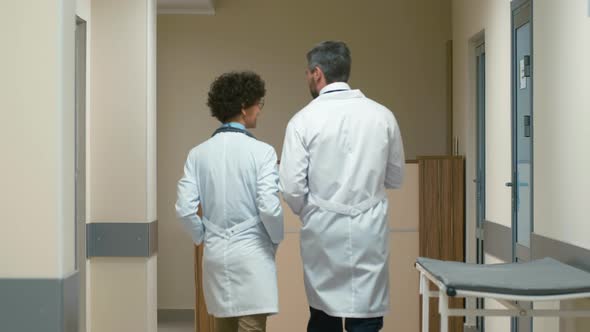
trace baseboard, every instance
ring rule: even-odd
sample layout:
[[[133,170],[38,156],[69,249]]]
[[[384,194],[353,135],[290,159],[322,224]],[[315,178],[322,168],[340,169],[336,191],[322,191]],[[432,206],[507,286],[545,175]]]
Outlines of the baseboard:
[[[476,326],[468,325],[464,325],[464,327],[463,332],[479,332]]]
[[[181,322],[188,321],[194,322],[194,309],[158,309],[158,322],[167,322],[172,321],[176,322],[183,321]]]

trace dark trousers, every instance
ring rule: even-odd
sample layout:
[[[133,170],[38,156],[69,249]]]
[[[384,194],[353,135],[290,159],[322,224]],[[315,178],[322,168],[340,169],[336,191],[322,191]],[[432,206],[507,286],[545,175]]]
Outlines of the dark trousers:
[[[310,307],[310,317],[307,328],[307,332],[342,332],[342,317],[335,317],[327,315],[326,313],[320,310]],[[376,317],[372,318],[345,318],[345,330],[348,332],[377,332],[381,330],[383,326],[383,317]]]

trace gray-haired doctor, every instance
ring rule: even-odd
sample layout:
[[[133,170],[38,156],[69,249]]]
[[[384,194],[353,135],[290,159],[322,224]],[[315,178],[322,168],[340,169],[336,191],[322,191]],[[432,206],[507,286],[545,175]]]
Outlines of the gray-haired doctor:
[[[301,253],[304,266],[304,279],[310,310],[309,331],[342,331],[342,318],[345,318],[346,330],[352,332],[379,331],[383,325],[383,317],[389,310],[388,259],[389,255],[388,202],[385,189],[401,186],[405,161],[401,135],[395,117],[389,109],[366,97],[361,91],[351,89],[347,82],[349,77],[351,61],[349,49],[344,43],[329,41],[319,44],[307,53],[308,67],[306,73],[310,91],[314,99],[291,119],[287,127],[280,167],[280,183],[284,198],[303,223],[301,231]]]

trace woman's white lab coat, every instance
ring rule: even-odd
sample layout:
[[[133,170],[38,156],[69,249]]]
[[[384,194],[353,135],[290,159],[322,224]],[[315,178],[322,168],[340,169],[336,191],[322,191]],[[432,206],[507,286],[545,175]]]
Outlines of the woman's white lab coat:
[[[401,184],[405,161],[400,131],[392,112],[383,106],[367,98],[358,90],[351,90],[346,83],[334,83],[325,87],[317,98],[294,116],[288,124],[280,166],[280,183],[284,199],[303,222],[301,233],[301,253],[304,266],[304,278],[308,301],[311,306],[333,316],[362,318],[383,316],[389,309],[388,261],[389,253],[389,232],[387,216],[388,201],[385,192],[385,188],[398,188]]]
[[[277,156],[271,146],[241,133],[226,132],[217,134],[190,151],[184,169],[184,174],[178,184],[177,215],[196,244],[204,242],[203,273],[203,289],[208,312],[217,317],[230,317],[266,313],[278,313],[278,295],[275,259],[276,248],[283,237],[283,216],[278,191]],[[199,202],[202,206],[203,219],[196,215]]]

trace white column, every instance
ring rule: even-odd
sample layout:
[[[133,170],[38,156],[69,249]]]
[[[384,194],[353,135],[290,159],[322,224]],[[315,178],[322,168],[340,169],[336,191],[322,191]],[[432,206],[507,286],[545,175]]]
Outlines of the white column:
[[[90,36],[90,80],[91,108],[89,116],[89,198],[89,223],[149,223],[156,220],[156,102],[155,69],[156,5],[155,0],[102,0],[91,2],[92,30]],[[89,260],[90,284],[89,304],[90,308],[90,327],[92,332],[146,332],[157,332],[157,255],[148,257],[94,257]]]

